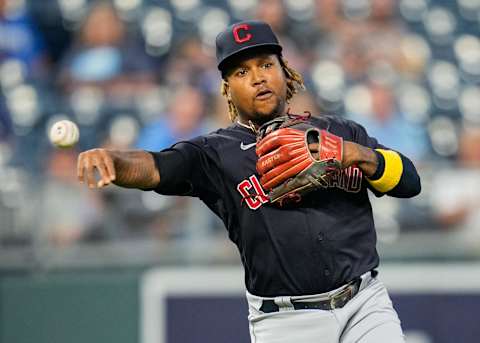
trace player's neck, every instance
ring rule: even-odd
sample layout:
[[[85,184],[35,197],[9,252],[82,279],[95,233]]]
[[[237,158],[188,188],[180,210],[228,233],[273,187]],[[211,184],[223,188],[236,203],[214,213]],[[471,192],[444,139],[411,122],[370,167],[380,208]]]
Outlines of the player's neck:
[[[259,122],[257,119],[257,121],[253,121],[252,119],[243,118],[239,115],[236,120],[237,123],[242,126],[246,128],[252,129],[254,132],[263,124],[277,117],[279,115],[269,118],[267,118]]]
[[[250,120],[248,120],[248,124],[244,123],[239,117],[237,120],[237,123],[241,126],[251,130],[254,132],[256,132],[256,130],[258,127],[259,126],[255,124]]]

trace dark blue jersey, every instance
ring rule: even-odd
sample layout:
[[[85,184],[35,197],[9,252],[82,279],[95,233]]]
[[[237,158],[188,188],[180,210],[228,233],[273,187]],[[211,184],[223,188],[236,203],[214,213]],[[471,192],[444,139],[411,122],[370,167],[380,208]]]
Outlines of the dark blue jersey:
[[[250,293],[262,296],[299,295],[320,293],[331,290],[378,266],[379,260],[376,248],[376,234],[367,190],[370,186],[364,177],[360,168],[353,166],[341,171],[333,177],[328,188],[319,189],[305,196],[299,204],[284,209],[267,203],[265,198],[256,196],[263,193],[256,170],[255,135],[252,130],[238,124],[188,141],[178,143],[163,152],[153,154],[160,172],[161,181],[155,191],[162,194],[188,195],[198,197],[223,220],[231,240],[237,245],[245,270],[246,288]],[[344,138],[371,148],[382,148],[374,138],[368,136],[364,128],[353,122],[334,116],[324,116],[309,118],[312,124]]]

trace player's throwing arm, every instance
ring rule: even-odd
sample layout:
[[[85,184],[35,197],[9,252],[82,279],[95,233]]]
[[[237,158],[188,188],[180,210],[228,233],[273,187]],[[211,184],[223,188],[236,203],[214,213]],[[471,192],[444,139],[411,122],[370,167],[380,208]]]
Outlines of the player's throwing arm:
[[[146,189],[153,188],[160,182],[160,176],[152,156],[148,152],[139,150],[127,151],[118,151],[98,148],[83,152],[78,156],[77,167],[77,172],[78,178],[81,183],[85,182],[91,188],[102,188],[112,183],[121,187]]]

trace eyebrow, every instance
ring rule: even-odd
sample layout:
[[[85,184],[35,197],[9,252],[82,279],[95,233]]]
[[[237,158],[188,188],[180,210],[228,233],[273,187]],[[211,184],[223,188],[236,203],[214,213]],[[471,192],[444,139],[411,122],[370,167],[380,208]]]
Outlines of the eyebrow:
[[[259,59],[258,64],[266,62],[264,61],[269,61],[274,62],[274,58],[275,54],[269,53],[261,53],[263,54],[259,54],[251,58],[257,58]],[[225,73],[226,77],[233,75],[237,70],[241,68],[245,68],[244,64],[246,60],[250,60],[249,59],[245,59],[245,60],[235,63],[235,65],[228,69]]]

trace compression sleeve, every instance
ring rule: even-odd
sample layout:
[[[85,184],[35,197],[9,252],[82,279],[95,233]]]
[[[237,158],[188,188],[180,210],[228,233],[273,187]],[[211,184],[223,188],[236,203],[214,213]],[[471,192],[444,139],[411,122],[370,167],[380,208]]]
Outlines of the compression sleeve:
[[[402,198],[407,198],[412,197],[418,195],[421,191],[421,184],[420,177],[412,161],[402,154],[398,153],[400,157],[402,166],[402,171],[399,182],[390,190],[385,193],[391,196]],[[385,164],[389,163],[387,160]]]

